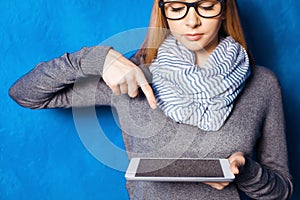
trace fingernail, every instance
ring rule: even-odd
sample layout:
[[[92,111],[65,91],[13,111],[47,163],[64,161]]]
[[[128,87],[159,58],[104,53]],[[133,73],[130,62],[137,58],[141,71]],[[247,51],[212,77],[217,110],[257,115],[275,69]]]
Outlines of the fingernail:
[[[157,107],[156,103],[154,102],[152,103],[150,104],[152,105],[150,105],[152,109],[156,109]]]

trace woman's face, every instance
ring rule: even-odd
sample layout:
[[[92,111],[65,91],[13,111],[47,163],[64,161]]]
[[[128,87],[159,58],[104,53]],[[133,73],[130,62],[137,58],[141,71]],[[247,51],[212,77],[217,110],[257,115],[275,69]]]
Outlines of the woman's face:
[[[195,10],[194,7],[190,7],[190,8],[187,14],[183,19],[177,20],[171,20],[167,19],[170,30],[176,39],[182,43],[186,47],[190,50],[197,52],[197,51],[201,51],[206,50],[206,52],[211,53],[218,44],[218,32],[220,28],[222,21],[222,15],[212,18],[204,18],[198,15]],[[196,2],[193,0],[182,0],[182,2]]]

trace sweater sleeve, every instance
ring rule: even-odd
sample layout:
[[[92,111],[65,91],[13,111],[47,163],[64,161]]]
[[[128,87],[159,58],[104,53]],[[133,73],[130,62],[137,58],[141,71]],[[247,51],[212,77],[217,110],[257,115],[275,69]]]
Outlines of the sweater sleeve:
[[[275,75],[272,75],[271,82],[267,85],[271,86],[266,94],[267,94],[268,104],[264,123],[262,129],[262,134],[256,149],[256,161],[246,156],[246,165],[241,169],[241,173],[237,177],[237,181],[239,188],[243,191],[250,197],[254,199],[266,199],[271,200],[280,199],[282,200],[290,198],[293,190],[293,186],[291,181],[291,177],[289,173],[287,155],[287,151],[285,133],[284,116],[283,112],[281,92],[279,83]]]
[[[31,71],[16,81],[9,91],[9,95],[19,104],[24,107],[35,109],[46,108],[68,108],[73,106],[77,107],[97,105],[109,105],[110,101],[111,91],[102,80],[101,76],[106,55],[110,49],[110,47],[98,46],[86,48],[84,48],[74,53],[67,53],[60,57],[49,61],[40,63]]]

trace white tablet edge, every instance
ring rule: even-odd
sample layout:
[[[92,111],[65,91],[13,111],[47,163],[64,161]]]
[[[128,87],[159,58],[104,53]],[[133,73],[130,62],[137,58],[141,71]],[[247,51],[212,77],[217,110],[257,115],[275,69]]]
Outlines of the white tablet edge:
[[[232,172],[230,168],[230,164],[228,159],[221,159],[219,160],[223,171],[224,177],[226,180],[231,181],[235,178],[235,176]]]
[[[132,158],[130,161],[129,165],[126,172],[125,177],[128,180],[136,180],[135,177],[135,176],[139,162],[140,162],[140,158]]]
[[[233,173],[231,172],[229,162],[227,159],[223,159],[213,158],[213,160],[219,160],[224,176],[225,177],[137,177],[135,176],[139,163],[141,159],[149,159],[147,158],[132,158],[127,169],[125,176],[126,180],[131,180],[152,181],[161,181],[176,182],[180,181],[187,182],[201,182],[205,181],[222,182],[226,181],[230,182],[234,180],[235,177]],[[167,158],[152,158],[155,159],[169,159]],[[193,158],[183,158],[186,159],[195,159]]]

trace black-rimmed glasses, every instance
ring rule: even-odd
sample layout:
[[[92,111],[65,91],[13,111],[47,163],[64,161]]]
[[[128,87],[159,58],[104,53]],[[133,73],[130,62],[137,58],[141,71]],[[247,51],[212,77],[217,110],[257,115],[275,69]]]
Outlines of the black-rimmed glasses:
[[[165,1],[161,0],[160,2],[159,0],[159,6],[161,9],[164,16],[165,17],[170,20],[178,20],[183,19],[187,15],[190,8],[193,7],[198,15],[204,18],[212,18],[218,16],[222,13],[224,5],[223,5],[225,0],[202,0],[191,3],[184,2],[178,1]]]

